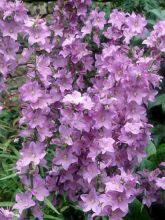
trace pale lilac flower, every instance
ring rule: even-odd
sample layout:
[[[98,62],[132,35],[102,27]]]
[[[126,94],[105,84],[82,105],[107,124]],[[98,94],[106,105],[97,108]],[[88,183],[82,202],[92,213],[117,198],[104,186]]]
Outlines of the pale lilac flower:
[[[30,164],[30,163],[34,163],[34,165],[38,165],[44,157],[46,155],[44,144],[40,143],[31,142],[29,143],[24,145],[24,146],[21,152],[21,158],[18,162],[22,164],[22,166],[26,166]]]
[[[121,176],[117,175],[113,177],[108,179],[107,181],[109,181],[105,183],[106,187],[106,192],[113,191],[119,192],[123,192],[125,188],[124,187],[124,183],[123,185]]]
[[[1,16],[0,23],[1,36],[0,43],[0,65],[1,79],[0,90],[10,91],[5,84],[6,80],[15,72],[16,68],[22,65],[26,67],[26,73],[20,89],[19,88],[21,117],[19,123],[23,129],[20,135],[23,139],[23,147],[20,151],[20,158],[17,162],[16,167],[24,188],[32,191],[20,194],[16,198],[17,203],[14,207],[19,208],[20,219],[26,218],[26,212],[21,213],[25,209],[31,208],[32,214],[36,218],[42,220],[44,217],[39,205],[32,200],[32,196],[42,204],[45,197],[49,195],[48,188],[52,195],[55,191],[59,198],[65,194],[69,200],[74,201],[83,208],[84,212],[88,212],[91,218],[106,216],[113,220],[121,220],[128,212],[128,206],[137,196],[141,196],[143,203],[150,206],[152,202],[159,201],[164,182],[163,174],[159,171],[137,173],[135,169],[144,156],[144,150],[150,138],[151,127],[148,123],[146,107],[149,101],[153,101],[157,93],[161,79],[157,74],[161,59],[161,51],[165,51],[165,40],[164,21],[160,21],[155,25],[151,34],[144,43],[148,45],[149,49],[145,46],[145,51],[142,45],[129,45],[132,38],[136,36],[145,38],[147,21],[143,16],[134,13],[130,14],[114,9],[107,22],[104,11],[91,10],[91,0],[81,0],[57,1],[51,20],[47,23],[44,18],[32,18],[28,15],[23,3],[19,1],[10,1],[4,0],[4,3],[0,3],[0,12]],[[24,44],[17,41],[18,34],[28,41],[28,49],[24,49]],[[45,179],[39,176],[40,166],[48,170]],[[54,153],[53,157],[46,158],[46,148],[48,153]],[[30,181],[29,174],[33,176],[33,185]],[[60,202],[55,199],[54,205]]]
[[[91,13],[91,17],[93,21],[92,20],[92,25],[99,28],[99,29],[103,29],[106,22],[105,15],[105,13],[103,12],[99,12],[96,10]]]
[[[161,177],[163,178],[157,178],[156,181],[156,185],[162,189],[165,190],[165,177]]]
[[[89,96],[88,97],[86,93],[83,97],[80,92],[75,91],[71,94],[69,94],[64,97],[63,102],[67,104],[68,103],[74,104],[75,105],[82,104],[82,105],[84,108],[85,109],[91,110],[94,105],[94,104]]]
[[[134,122],[130,123],[132,122],[127,122],[124,126],[126,132],[131,133],[135,135],[137,135],[140,131],[141,126],[142,128],[142,123]]]
[[[42,97],[43,93],[38,83],[39,82],[34,81],[30,81],[28,82],[21,87],[19,91],[20,91],[21,96],[22,100],[26,102],[30,102],[34,103],[37,102],[40,97]]]
[[[27,32],[29,36],[28,41],[29,39],[29,43],[33,45],[33,44],[37,43],[43,45],[46,43],[46,38],[50,36],[50,31],[46,25],[45,21],[41,19],[34,19],[30,18],[32,19],[28,19],[25,21],[25,25],[27,28]]]
[[[69,103],[77,105],[83,102],[83,97],[82,97],[80,92],[76,91],[75,91],[71,94],[69,94],[64,97],[63,102],[65,103]]]
[[[84,179],[88,181],[89,184],[92,180],[93,179],[96,177],[97,177],[98,174],[100,174],[100,170],[98,169],[97,165],[96,165],[93,163],[89,163],[88,166],[83,168],[82,170],[83,170],[82,174]]]
[[[0,40],[0,53],[4,55],[6,60],[8,61],[12,61],[10,60],[16,61],[16,53],[18,52],[19,48],[19,44],[11,38],[7,36],[8,37],[4,37],[2,42],[2,40]]]
[[[101,205],[100,205],[97,192],[93,189],[88,193],[90,194],[85,194],[81,195],[81,198],[83,202],[82,205],[83,210],[86,212],[92,210],[92,211],[97,213],[101,212]]]
[[[123,212],[119,209],[116,210],[111,213],[111,220],[123,220],[123,218],[126,214],[127,213]]]
[[[165,167],[165,162],[161,162],[160,165],[164,167]]]
[[[14,212],[8,210],[3,208],[0,208],[0,219],[5,220],[12,220],[14,216],[15,218],[16,216],[14,213]]]
[[[32,209],[32,212],[33,216],[40,220],[43,220],[44,218],[44,214],[40,208],[39,205],[35,205]]]
[[[36,198],[37,200],[41,201],[45,200],[43,199],[49,195],[49,192],[45,186],[45,180],[43,179],[38,175],[36,175],[35,177],[34,175],[33,182],[33,186],[32,193]]]
[[[110,15],[110,18],[108,22],[112,24],[112,26],[117,27],[119,29],[121,29],[122,25],[125,23],[126,15],[126,14],[121,11],[118,11],[116,8],[115,11],[114,9]]]
[[[133,13],[131,15],[126,18],[126,24],[127,24],[130,31],[139,34],[143,32],[144,28],[147,24],[147,22],[145,18],[140,15],[135,15],[137,14]]]
[[[49,66],[50,66],[50,61],[49,57],[43,56],[39,56],[38,58],[37,56],[36,65],[36,66],[38,70],[42,80],[44,82],[45,86],[49,86],[50,84],[50,76],[52,76],[52,72]]]
[[[2,54],[0,54],[0,71],[3,75],[5,78],[7,75],[9,70],[7,64],[6,66],[7,60],[6,61],[5,56]]]
[[[114,152],[114,148],[113,145],[115,142],[113,138],[103,138],[99,139],[99,145],[101,149],[101,151],[104,155],[105,152],[107,152],[113,153]]]
[[[10,37],[16,41],[18,36],[18,33],[22,32],[21,31],[21,26],[17,26],[19,25],[15,22],[13,21],[9,22],[4,23],[6,24],[2,23],[0,24],[0,28],[2,32],[4,37],[10,36],[8,37]]]
[[[62,166],[65,170],[69,170],[68,169],[70,165],[76,163],[77,161],[77,157],[70,151],[72,150],[62,150],[58,148],[58,150],[56,152],[56,156],[53,161],[54,164],[58,165],[62,165]]]
[[[20,215],[21,213],[22,215],[23,210],[27,209],[34,206],[35,204],[35,203],[32,199],[32,193],[30,192],[27,192],[23,193],[18,193],[16,196],[16,203],[13,207],[13,209],[18,209]]]
[[[85,27],[84,25],[82,29],[81,30],[83,38],[86,34],[90,34],[92,30],[92,24],[90,20],[87,20],[85,24]]]
[[[132,199],[127,198],[124,193],[120,194],[122,193],[115,192],[111,192],[110,197],[111,197],[111,201],[110,204],[112,208],[112,211],[114,211],[118,209],[119,209],[123,212],[126,213],[128,213],[128,205],[131,201],[132,203]]]

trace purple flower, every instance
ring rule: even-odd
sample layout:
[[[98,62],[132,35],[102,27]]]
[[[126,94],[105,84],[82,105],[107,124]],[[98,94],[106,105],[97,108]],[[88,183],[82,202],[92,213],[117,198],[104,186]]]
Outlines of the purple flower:
[[[142,128],[142,123],[135,122],[129,123],[131,122],[127,122],[124,127],[126,132],[131,133],[135,135],[137,135],[140,131],[141,126]]]
[[[147,24],[147,22],[145,18],[140,15],[135,15],[137,14],[133,13],[128,17],[126,19],[126,25],[128,25],[130,31],[139,34],[143,32],[144,28]]]
[[[115,143],[114,139],[110,138],[102,138],[100,139],[99,140],[99,145],[101,149],[101,151],[104,155],[105,152],[108,152],[113,153],[114,151],[113,143],[114,144]]]
[[[36,205],[32,208],[32,212],[33,216],[40,220],[43,220],[44,219],[44,215],[42,211],[39,206],[40,205]]]
[[[111,200],[109,201],[111,201],[110,204],[112,208],[112,211],[114,211],[118,209],[120,209],[122,212],[127,213],[128,213],[128,205],[131,201],[132,203],[132,199],[126,197],[124,193],[112,192],[111,191],[110,196]]]
[[[89,184],[92,180],[93,179],[96,177],[97,177],[98,174],[100,174],[100,170],[98,168],[95,164],[96,163],[89,163],[88,166],[83,168],[83,170],[82,174],[84,179],[88,181]]]
[[[46,154],[44,144],[37,142],[38,143],[32,142],[29,143],[24,145],[24,146],[21,152],[21,157],[19,161],[17,163],[19,164],[17,164],[19,168],[21,167],[25,167],[29,165],[30,163],[34,163],[34,165],[38,165],[45,156]]]
[[[83,38],[86,34],[90,34],[92,30],[92,24],[90,20],[87,20],[85,24],[85,26],[83,26],[82,30],[81,28],[81,31],[83,35]]]
[[[6,60],[9,61],[11,61],[12,60],[16,62],[16,53],[17,53],[19,48],[19,44],[11,38],[7,36],[8,37],[4,37],[3,42],[1,39],[0,44],[0,53],[4,55]]]
[[[29,36],[29,38],[28,39],[30,44],[32,45],[36,43],[43,45],[46,43],[46,38],[50,36],[50,31],[46,25],[45,21],[41,19],[33,19],[31,18],[26,20],[25,25],[27,28],[27,32]]]
[[[52,76],[52,72],[49,66],[50,65],[50,61],[49,57],[45,56],[40,56],[38,57],[37,58],[36,65],[39,72],[41,78],[45,85],[45,86],[49,86],[50,84],[50,76]]]
[[[48,124],[49,125],[48,119],[44,113],[43,115],[41,111],[34,111],[36,112],[32,112],[31,115],[29,111],[29,124],[30,128],[40,128],[42,129],[44,124]]]
[[[126,214],[127,213],[123,212],[119,209],[116,210],[111,212],[111,220],[123,220],[123,218]]]
[[[12,21],[10,22],[2,23],[0,24],[0,28],[2,32],[4,37],[8,36],[15,40],[16,42],[18,35],[18,33],[22,32],[21,31],[21,26],[18,26],[18,23],[14,22],[16,21]]]
[[[49,192],[45,186],[45,180],[43,179],[38,175],[36,176],[34,176],[33,181],[33,185],[32,194],[35,196],[37,200],[41,201],[45,200],[43,199],[49,195]]]
[[[19,91],[20,91],[21,97],[23,101],[28,102],[34,103],[37,102],[40,97],[42,97],[43,93],[43,92],[40,87],[38,83],[39,82],[34,81],[30,81],[28,82],[21,87]]]
[[[114,9],[110,15],[110,18],[108,22],[112,24],[112,26],[113,26],[119,29],[120,30],[122,26],[125,22],[126,16],[126,14],[121,11],[118,11],[116,8],[115,11]]]
[[[9,70],[8,71],[8,66],[6,65],[7,61],[8,60],[6,60],[4,55],[0,54],[0,72],[4,75],[2,76],[6,77]]]
[[[32,199],[32,193],[30,192],[27,192],[23,193],[18,193],[16,196],[16,203],[13,207],[13,209],[18,209],[20,215],[21,213],[22,215],[23,210],[27,209],[34,206],[35,204],[35,203]]]
[[[136,88],[136,91],[135,88],[132,88],[131,93],[129,90],[128,93],[127,99],[128,103],[135,101],[133,102],[135,102],[139,105],[141,105],[143,102],[143,100],[146,96],[146,92],[144,91],[140,88]]]
[[[0,219],[5,220],[12,220],[14,216],[15,217],[17,216],[14,214],[15,213],[6,209],[0,208]]]
[[[94,117],[95,123],[94,127],[97,129],[101,128],[102,127],[103,127],[107,129],[111,129],[112,128],[111,123],[111,116],[110,112],[105,110],[101,110],[101,111],[95,113]]]
[[[83,202],[82,205],[83,210],[86,212],[91,210],[96,213],[100,213],[101,211],[101,204],[99,202],[98,196],[97,192],[93,189],[87,194],[85,194],[81,195],[81,198]]]
[[[83,109],[91,110],[94,105],[94,104],[89,96],[86,93],[83,97],[80,92],[76,91],[75,91],[71,94],[69,94],[64,97],[63,102],[67,104],[68,103],[72,103],[70,104],[76,105],[80,104],[85,108]]]
[[[35,218],[43,220],[43,215],[39,205],[43,205],[44,198],[48,196],[49,192],[59,195],[53,203],[60,204],[59,199],[66,195],[68,199],[80,205],[85,212],[89,212],[91,218],[106,216],[113,220],[121,220],[128,212],[128,206],[137,196],[141,196],[144,204],[150,206],[152,202],[159,201],[164,184],[164,178],[162,173],[158,168],[152,172],[134,172],[145,154],[145,148],[150,138],[151,125],[148,124],[146,107],[149,101],[153,101],[157,93],[161,79],[158,74],[161,58],[161,51],[165,51],[165,24],[163,20],[156,24],[151,33],[144,42],[148,47],[140,45],[129,44],[131,39],[135,36],[146,38],[146,20],[143,16],[134,13],[130,14],[117,10],[113,10],[108,21],[105,17],[105,12],[91,9],[92,0],[80,0],[58,1],[51,18],[48,22],[45,18],[33,18],[29,16],[23,3],[18,0],[14,1],[4,0],[0,5],[0,67],[1,77],[0,90],[10,94],[11,90],[8,86],[8,77],[12,77],[13,73],[23,65],[26,69],[25,79],[19,87],[20,113],[21,117],[19,121],[22,131],[18,133],[23,139],[23,145],[20,151],[20,157],[16,165],[21,183],[24,188],[32,192],[17,194],[14,208],[19,210],[20,219],[28,218],[23,210],[30,208]],[[19,35],[28,41],[27,49],[16,39]],[[46,177],[42,178],[39,176],[40,166],[48,170]],[[9,213],[1,209],[2,218],[8,217]],[[45,157],[47,149],[49,158]],[[12,89],[11,98],[15,94]],[[32,200],[34,196],[36,203]],[[29,177],[33,177],[33,182]]]
[[[165,190],[165,177],[161,177],[163,178],[157,178],[156,181],[156,185],[162,189]]]
[[[106,192],[113,191],[119,192],[123,192],[124,190],[124,183],[123,185],[121,176],[117,175],[111,178],[109,178],[107,183],[105,183],[106,187]]]
[[[76,163],[78,160],[76,156],[71,152],[72,151],[67,149],[63,150],[62,150],[58,148],[57,152],[56,150],[56,155],[53,161],[54,164],[58,165],[62,165],[62,166],[65,170],[69,170],[68,169],[72,163],[73,164]]]
[[[99,12],[96,10],[91,13],[91,17],[93,21],[92,22],[93,26],[100,28],[98,29],[103,29],[106,22],[105,15],[105,13],[103,12]]]
[[[66,103],[71,103],[77,105],[83,102],[83,97],[82,97],[80,92],[76,91],[75,91],[71,94],[69,94],[64,97],[63,102]]]

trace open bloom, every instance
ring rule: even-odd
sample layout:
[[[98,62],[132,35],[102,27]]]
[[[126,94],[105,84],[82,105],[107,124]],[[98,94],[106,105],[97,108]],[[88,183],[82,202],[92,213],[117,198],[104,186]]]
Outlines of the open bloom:
[[[35,205],[35,203],[32,199],[32,193],[30,192],[27,192],[23,193],[18,193],[16,196],[16,203],[13,207],[13,209],[17,209],[19,212],[20,215],[23,211],[24,210],[29,208]]]

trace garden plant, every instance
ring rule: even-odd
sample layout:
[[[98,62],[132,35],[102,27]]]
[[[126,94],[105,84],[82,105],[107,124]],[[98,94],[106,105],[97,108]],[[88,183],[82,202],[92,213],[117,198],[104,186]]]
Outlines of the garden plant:
[[[50,15],[42,15],[39,11],[33,16],[24,1],[14,0],[0,0],[0,166],[0,220],[33,220],[37,219],[74,220],[161,220],[165,220],[165,96],[164,89],[165,57],[165,5],[164,1],[105,1],[77,0],[60,0],[55,2]]]

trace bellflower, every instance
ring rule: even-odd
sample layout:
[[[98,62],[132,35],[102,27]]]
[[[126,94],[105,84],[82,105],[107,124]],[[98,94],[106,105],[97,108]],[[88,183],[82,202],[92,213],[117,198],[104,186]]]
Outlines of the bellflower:
[[[27,209],[28,208],[32,207],[36,204],[35,203],[32,199],[32,194],[30,192],[26,192],[24,193],[18,193],[16,196],[16,203],[13,207],[13,209],[17,209],[19,212],[19,214],[22,214],[23,210]]]
[[[165,22],[161,21],[155,24],[150,36],[144,37],[147,30],[147,21],[142,15],[113,10],[107,19],[104,12],[91,9],[91,0],[80,0],[58,1],[51,16],[51,22],[48,24],[45,18],[32,18],[29,14],[21,1],[0,1],[0,30],[1,34],[0,41],[0,69],[1,75],[0,92],[9,86],[6,82],[19,67],[23,65],[26,69],[24,76],[25,79],[19,89],[20,120],[21,130],[19,134],[23,139],[22,149],[20,149],[20,157],[15,165],[25,192],[16,195],[16,203],[13,208],[18,210],[20,214],[26,215],[25,209],[31,209],[32,215],[41,220],[43,219],[42,204],[46,196],[55,194],[60,198],[65,194],[67,198],[77,203],[92,218],[106,216],[113,220],[121,220],[129,211],[129,205],[138,195],[142,196],[143,204],[150,206],[152,202],[158,201],[164,186],[164,177],[160,171],[136,173],[136,168],[145,155],[145,148],[150,140],[151,132],[151,126],[148,121],[146,107],[149,101],[153,101],[162,78],[157,74],[160,66],[161,54],[165,49]],[[137,36],[143,40],[143,44],[139,46],[132,44],[132,39]],[[18,40],[18,34],[27,40],[29,48],[25,48]],[[40,167],[44,167],[47,171],[44,178],[40,176]],[[12,214],[2,210],[3,216]],[[51,154],[48,164],[47,155]]]
[[[33,186],[32,193],[37,199],[37,200],[41,201],[45,200],[43,199],[49,195],[49,191],[46,189],[45,185],[45,181],[39,176],[34,176],[33,182]]]

